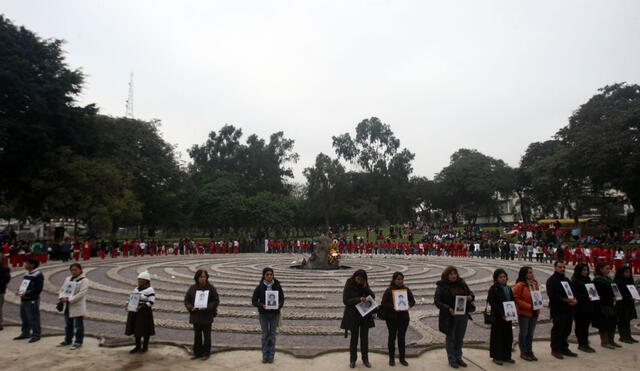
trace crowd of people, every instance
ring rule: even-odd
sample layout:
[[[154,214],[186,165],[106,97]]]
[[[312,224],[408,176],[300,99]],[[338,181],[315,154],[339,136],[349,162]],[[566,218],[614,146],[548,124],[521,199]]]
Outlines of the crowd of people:
[[[7,241],[2,244],[3,261],[5,265],[10,265],[14,267],[22,267],[27,260],[32,258],[37,259],[42,265],[50,260],[72,261],[86,261],[92,258],[104,259],[108,257],[113,258],[122,258],[152,256],[166,256],[216,254],[240,254],[240,244],[238,240],[212,240],[208,242],[196,241],[186,237],[174,242],[137,240],[111,241],[112,242],[88,240],[74,242],[68,239],[51,244],[45,240],[25,241]]]
[[[631,336],[630,322],[637,317],[635,306],[640,300],[631,267],[624,265],[615,270],[615,277],[610,277],[611,266],[605,262],[596,263],[593,280],[590,275],[590,266],[583,262],[578,264],[571,279],[565,276],[565,262],[555,261],[553,275],[545,282],[552,325],[551,333],[551,353],[555,358],[578,357],[569,348],[568,338],[575,322],[575,333],[580,351],[591,353],[596,351],[589,342],[589,326],[599,329],[602,348],[613,349],[622,346],[613,339],[617,328],[620,342],[632,344],[638,341]],[[375,302],[376,295],[369,285],[366,271],[358,268],[345,283],[343,294],[344,313],[340,326],[349,336],[350,368],[356,367],[358,344],[364,367],[371,367],[368,355],[369,329],[375,326],[374,315],[385,322],[388,330],[388,346],[389,366],[395,366],[397,341],[399,363],[407,367],[405,339],[410,320],[409,311],[417,303],[401,272],[394,272],[378,306]],[[532,346],[536,325],[543,303],[540,289],[532,266],[522,266],[514,286],[509,286],[507,272],[500,268],[493,272],[493,283],[488,290],[483,315],[485,323],[491,326],[489,355],[495,364],[514,363],[512,355],[513,335],[512,324],[517,321],[520,358],[527,361],[537,361]],[[463,357],[463,346],[468,321],[476,310],[476,296],[460,276],[456,267],[447,266],[436,285],[434,302],[439,311],[438,329],[446,335],[445,346],[449,364],[452,368],[467,367]],[[220,298],[206,270],[198,270],[184,297],[184,305],[194,332],[193,359],[208,359],[210,355],[212,324],[217,314]],[[275,358],[277,330],[285,300],[284,288],[275,277],[273,268],[265,267],[251,299],[252,305],[258,308],[258,318],[262,332],[262,363],[272,363]],[[84,276],[81,264],[74,261],[69,268],[70,273],[60,288],[57,309],[64,315],[65,337],[60,347],[80,348],[83,344],[87,294],[92,283]],[[123,307],[128,313],[124,334],[134,337],[135,346],[130,353],[147,353],[150,337],[155,335],[153,308],[157,296],[151,284],[151,275],[145,271],[138,275],[136,285]],[[20,297],[21,334],[13,340],[28,339],[31,344],[40,340],[41,332],[39,305],[45,277],[39,269],[40,261],[31,257],[24,263],[26,273],[16,295]],[[0,292],[4,293],[10,279],[9,268],[3,264],[0,274]],[[0,304],[0,326],[2,308]]]

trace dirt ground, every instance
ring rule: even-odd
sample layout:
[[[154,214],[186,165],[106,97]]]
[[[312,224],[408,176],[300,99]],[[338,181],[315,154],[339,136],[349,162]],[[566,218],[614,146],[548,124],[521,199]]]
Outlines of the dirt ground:
[[[48,336],[33,344],[28,344],[26,340],[15,341],[11,339],[19,334],[19,328],[10,325],[0,332],[0,364],[4,370],[172,370],[183,368],[194,370],[240,370],[244,371],[287,370],[321,371],[332,370],[348,370],[348,353],[330,353],[310,359],[297,358],[283,353],[276,353],[275,363],[266,365],[261,363],[261,354],[257,351],[235,351],[214,353],[208,361],[190,360],[186,351],[178,346],[152,345],[148,353],[141,355],[129,355],[129,347],[112,348],[100,347],[98,338],[86,338],[84,346],[77,350],[55,347],[63,338],[59,336]],[[549,346],[547,342],[535,342],[534,350],[540,361],[536,362],[528,362],[520,359],[517,351],[512,355],[516,361],[515,365],[497,366],[490,362],[488,351],[479,349],[464,349],[464,357],[469,366],[466,370],[534,370],[539,371],[541,367],[547,369],[580,370],[586,368],[613,370],[640,370],[640,344],[626,345],[621,349],[609,350],[599,347],[596,338],[592,336],[592,342],[597,351],[594,355],[579,352],[579,357],[575,359],[556,360],[549,353]],[[405,370],[450,370],[443,348],[427,352],[416,358],[409,358],[410,367],[405,367],[397,363],[394,369]],[[390,370],[386,355],[372,353],[370,359],[374,370]],[[359,360],[355,369],[364,370],[363,364]],[[571,347],[576,352],[576,347],[573,343]]]

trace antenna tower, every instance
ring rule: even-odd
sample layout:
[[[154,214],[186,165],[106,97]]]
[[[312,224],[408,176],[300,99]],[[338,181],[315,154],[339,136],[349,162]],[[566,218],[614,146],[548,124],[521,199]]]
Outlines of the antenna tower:
[[[125,117],[128,118],[132,119],[134,118],[133,107],[133,98],[134,94],[133,85],[133,72],[131,72],[130,76],[129,87],[128,98],[126,102],[126,108]]]

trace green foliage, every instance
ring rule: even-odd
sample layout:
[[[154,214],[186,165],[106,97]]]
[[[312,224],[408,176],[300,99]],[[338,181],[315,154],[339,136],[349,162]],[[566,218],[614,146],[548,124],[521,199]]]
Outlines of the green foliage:
[[[582,168],[594,185],[600,188],[613,188],[624,192],[636,211],[640,209],[640,86],[634,84],[619,83],[599,88],[599,93],[595,95],[579,108],[569,119],[569,124],[558,132],[557,137],[571,149],[571,155],[575,166]],[[636,223],[640,223],[640,218],[636,218]]]
[[[509,195],[513,190],[514,174],[504,162],[485,155],[475,150],[461,149],[452,155],[450,165],[446,167],[436,176],[435,181],[442,186],[438,188],[443,193],[438,200],[444,203],[441,206],[450,212],[455,225],[458,213],[463,213],[466,217],[474,222],[476,217],[482,213],[486,215],[497,215],[497,204],[500,194]]]
[[[243,132],[231,125],[225,125],[217,133],[213,131],[209,134],[208,140],[202,145],[195,145],[188,151],[193,161],[189,168],[198,183],[207,181],[223,173],[237,175],[241,180],[240,185],[244,194],[251,195],[264,191],[281,194],[286,194],[288,190],[285,181],[293,176],[292,170],[285,167],[287,163],[297,161],[298,155],[293,151],[294,141],[284,137],[284,132],[278,132],[271,135],[268,143],[254,134],[248,137],[246,144],[239,143]]]

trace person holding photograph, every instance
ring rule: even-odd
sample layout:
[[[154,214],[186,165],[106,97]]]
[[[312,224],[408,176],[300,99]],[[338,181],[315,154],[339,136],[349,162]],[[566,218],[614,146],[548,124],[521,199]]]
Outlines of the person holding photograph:
[[[139,295],[139,302],[136,311],[129,311],[126,324],[125,335],[129,336],[133,335],[135,338],[135,347],[129,352],[133,354],[140,353],[144,353],[148,351],[149,337],[155,335],[155,328],[152,307],[155,302],[155,292],[150,283],[151,275],[147,270],[138,275],[137,280],[137,286],[133,291],[133,295]]]
[[[400,272],[394,272],[390,285],[385,291],[382,297],[380,310],[382,311],[388,330],[388,341],[389,365],[395,366],[395,342],[397,337],[399,356],[399,361],[403,366],[408,366],[405,356],[405,340],[406,334],[409,324],[410,317],[408,311],[396,311],[393,301],[393,290],[406,290],[408,299],[408,306],[412,308],[415,304],[415,299],[411,290],[404,285],[404,275]]]
[[[86,278],[79,263],[74,263],[69,267],[71,276],[67,277],[60,289],[60,294],[63,295],[58,302],[64,307],[65,331],[65,340],[58,345],[59,347],[71,345],[75,328],[75,341],[71,347],[72,351],[79,348],[83,345],[84,331],[84,324],[83,320],[86,313],[86,296],[89,286],[89,282]],[[70,282],[76,282],[74,291],[69,297],[63,292]]]
[[[274,276],[273,268],[265,267],[262,273],[262,279],[255,289],[252,298],[252,305],[258,308],[259,314],[259,320],[262,331],[262,363],[273,363],[275,354],[277,329],[280,319],[280,310],[283,306],[285,300],[283,290],[278,280]],[[265,296],[267,291],[278,291],[279,302],[278,309],[266,309],[266,300]]]
[[[528,266],[524,266],[519,271],[515,286],[512,291],[517,310],[519,329],[518,344],[521,358],[528,361],[538,361],[537,357],[533,354],[532,344],[536,325],[540,310],[533,310],[534,302],[532,295],[532,291],[539,291],[539,287],[538,283],[535,279],[532,267]]]
[[[456,266],[449,266],[444,269],[440,279],[436,284],[436,289],[434,297],[435,306],[439,309],[439,331],[446,335],[446,351],[450,367],[454,368],[463,367],[468,367],[462,358],[463,352],[462,353],[463,342],[466,331],[468,319],[472,318],[469,314],[475,311],[475,307],[473,303],[475,296],[466,283],[459,275]],[[456,296],[466,296],[466,310],[464,315],[454,315]]]
[[[21,332],[19,336],[12,339],[15,340],[26,339],[30,338],[29,343],[33,343],[39,341],[41,337],[40,308],[40,295],[43,289],[44,281],[44,276],[39,269],[39,260],[30,257],[25,263],[25,268],[28,273],[24,276],[23,280],[28,281],[28,285],[23,293],[17,292],[16,295],[21,297],[20,308],[20,315],[22,323]]]
[[[515,363],[511,356],[511,352],[513,340],[512,322],[507,319],[507,314],[505,311],[503,303],[509,301],[514,301],[514,296],[512,290],[507,284],[508,278],[506,271],[500,268],[494,271],[493,276],[494,283],[490,288],[488,292],[487,301],[491,307],[491,314],[493,318],[490,335],[490,356],[495,364],[501,365],[505,362],[510,363]]]
[[[571,283],[574,289],[574,293],[577,303],[574,309],[575,330],[575,334],[578,341],[578,349],[584,352],[591,353],[596,352],[589,344],[589,327],[591,323],[593,315],[593,309],[594,305],[586,285],[591,283],[589,265],[586,263],[579,263],[575,268],[572,276]]]
[[[573,307],[578,303],[574,298],[570,300],[562,283],[565,282],[570,285],[569,279],[565,275],[565,263],[557,260],[554,264],[554,272],[548,279],[546,283],[546,287],[549,300],[550,315],[552,320],[551,339],[550,345],[552,356],[558,359],[563,359],[565,356],[574,357],[578,355],[569,349],[568,338],[571,333],[571,329],[573,320]]]
[[[627,286],[628,285],[634,285],[631,268],[627,265],[625,265],[617,270],[614,277],[614,281],[618,288],[623,298],[622,300],[616,302],[615,306],[617,317],[617,324],[620,337],[619,341],[630,344],[639,342],[631,336],[631,332],[630,321],[634,319],[638,318],[635,307],[635,302]]]
[[[185,295],[184,300],[184,304],[189,313],[189,323],[193,325],[194,335],[193,355],[192,360],[200,358],[205,361],[210,357],[211,351],[211,338],[212,326],[214,319],[217,315],[217,310],[219,303],[219,296],[216,289],[209,281],[209,275],[207,271],[200,269],[195,273],[194,278],[195,284],[190,286]],[[203,296],[208,292],[207,304],[206,308],[195,308],[196,292],[200,292],[199,296]]]
[[[3,311],[4,297],[6,292],[6,288],[11,279],[10,269],[6,263],[5,264],[4,254],[0,254],[0,331],[3,330]]]
[[[368,295],[375,299],[375,295],[369,286],[366,271],[360,269],[355,271],[351,277],[346,281],[343,293],[343,303],[345,306],[340,328],[345,330],[345,338],[350,330],[351,334],[350,343],[350,368],[355,368],[355,364],[357,360],[357,351],[358,339],[360,339],[360,347],[363,363],[367,369],[371,367],[368,357],[368,335],[369,329],[375,327],[372,311],[363,317],[357,309],[356,305],[367,301]]]
[[[594,303],[593,327],[598,328],[601,341],[601,346],[608,349],[614,349],[621,346],[614,341],[617,318],[616,320],[616,313],[614,308],[615,304],[615,296],[612,288],[613,280],[609,277],[610,267],[609,263],[605,262],[601,262],[596,265],[593,282],[600,297],[600,301]]]

